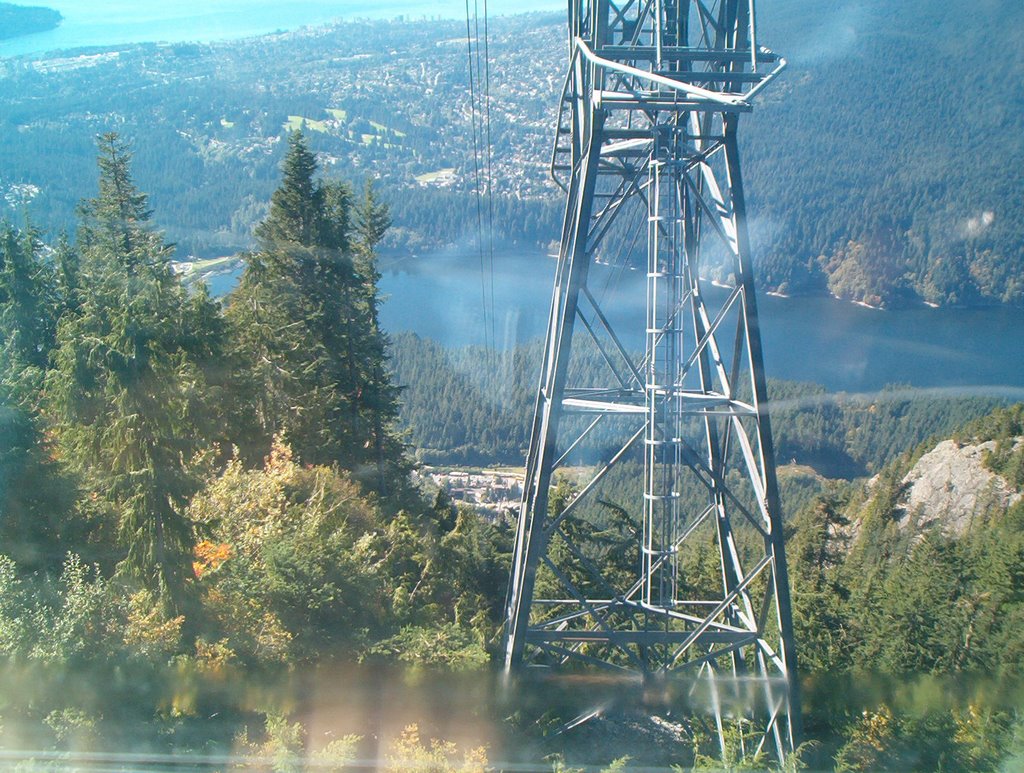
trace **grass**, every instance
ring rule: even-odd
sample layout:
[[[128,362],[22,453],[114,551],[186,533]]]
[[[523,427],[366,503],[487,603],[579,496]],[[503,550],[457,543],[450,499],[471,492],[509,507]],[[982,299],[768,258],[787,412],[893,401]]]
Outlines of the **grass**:
[[[416,181],[422,184],[429,184],[435,182],[441,178],[452,174],[455,172],[455,168],[445,168],[415,176]]]
[[[455,473],[460,473],[472,475],[495,475],[516,477],[523,478],[525,469],[521,466],[498,465],[485,467],[469,465],[424,465],[422,469],[432,473],[448,474]]]
[[[388,127],[382,124],[373,121],[369,121],[370,125],[379,133],[384,133],[382,132],[388,131]],[[407,136],[406,133],[396,130],[390,130],[392,134],[399,138]]]
[[[325,121],[320,121],[303,116],[289,115],[287,121],[282,125],[286,130],[291,131],[303,130],[304,129],[324,133],[328,133],[329,129]]]
[[[212,270],[220,268],[226,268],[239,260],[237,255],[226,256],[202,260],[193,261],[193,271],[200,272]]]
[[[375,133],[363,133],[356,135],[350,130],[345,130],[344,126],[340,127],[333,123],[329,125],[328,121],[344,124],[348,118],[348,111],[337,108],[325,108],[325,112],[331,117],[325,120],[318,120],[300,115],[289,115],[287,120],[283,125],[283,129],[288,132],[303,130],[335,135],[343,138],[347,137],[366,146],[381,142],[390,133],[393,137],[400,138],[407,136],[406,133],[395,130],[390,130],[384,125],[373,121],[369,122]],[[388,149],[400,147],[392,143],[382,143],[383,147]],[[227,128],[234,125],[222,118],[221,124]]]
[[[289,115],[287,121],[283,124],[283,128],[288,131],[306,130],[329,134],[334,127],[328,125],[327,120],[318,120],[299,115]],[[408,136],[404,132],[388,129],[385,125],[375,122],[369,121],[375,133],[363,133],[359,135],[360,140],[363,145],[370,145],[379,140],[388,133],[397,138]],[[325,112],[329,115],[331,120],[343,123],[347,121],[348,117],[347,111],[339,108],[326,108]],[[222,125],[229,126],[222,118]],[[395,147],[388,143],[385,147]],[[352,133],[348,132],[348,136],[352,137]],[[346,133],[342,132],[341,137]]]

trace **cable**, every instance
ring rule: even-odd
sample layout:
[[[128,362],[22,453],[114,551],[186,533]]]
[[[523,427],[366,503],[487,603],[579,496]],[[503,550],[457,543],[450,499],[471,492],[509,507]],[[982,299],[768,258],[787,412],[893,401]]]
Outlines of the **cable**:
[[[492,169],[493,146],[491,136],[490,101],[489,33],[487,0],[483,0],[484,22],[484,83],[485,87],[484,100],[486,136],[486,162],[488,217],[488,238],[491,322],[492,327],[491,334],[492,343],[497,346],[495,326],[496,309],[494,295],[494,184]]]
[[[465,0],[468,66],[469,74],[471,125],[477,221],[477,243],[479,255],[481,283],[481,294],[485,348],[489,349],[488,336],[489,327],[488,322],[486,270],[482,237],[483,233],[483,218],[480,197],[480,158],[477,127],[477,103],[474,73],[473,38],[469,0]]]

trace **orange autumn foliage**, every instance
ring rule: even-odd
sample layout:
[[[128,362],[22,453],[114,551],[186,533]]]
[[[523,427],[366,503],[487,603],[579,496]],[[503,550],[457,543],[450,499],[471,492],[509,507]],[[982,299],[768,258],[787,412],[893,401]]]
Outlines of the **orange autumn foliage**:
[[[196,578],[201,578],[205,573],[216,569],[232,556],[231,544],[225,543],[215,543],[204,539],[195,545],[194,552],[193,570]]]

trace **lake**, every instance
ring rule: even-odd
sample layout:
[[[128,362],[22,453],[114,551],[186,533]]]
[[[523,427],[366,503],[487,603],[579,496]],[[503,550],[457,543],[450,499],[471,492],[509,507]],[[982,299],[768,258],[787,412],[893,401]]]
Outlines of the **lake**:
[[[30,4],[51,6],[64,16],[64,22],[54,30],[0,42],[0,57],[44,52],[59,49],[147,42],[206,42],[247,37],[307,26],[321,25],[340,19],[366,18],[389,19],[401,16],[408,18],[465,18],[465,0],[378,0],[372,3],[350,0],[181,0],[171,3],[141,0],[34,0]],[[488,4],[489,14],[496,15],[542,10],[565,12],[565,3],[552,0],[492,0]],[[483,11],[483,0],[474,0],[479,12]]]
[[[825,297],[789,298],[765,296],[758,299],[768,377],[821,383],[832,391],[863,392],[876,390],[888,384],[903,383],[918,388],[937,388],[1024,400],[1024,310],[1006,307],[963,309],[922,307],[888,311],[875,310]],[[380,289],[388,297],[381,310],[381,322],[388,331],[411,330],[452,347],[485,343],[483,296],[490,307],[491,285],[488,277],[482,283],[479,257],[453,253],[397,260],[385,265]],[[493,292],[495,340],[503,348],[545,335],[555,260],[539,254],[495,255]],[[618,271],[607,266],[594,265],[589,284],[597,296],[604,292],[603,306],[617,329],[637,330],[636,338],[626,345],[641,349],[645,296],[644,272]]]

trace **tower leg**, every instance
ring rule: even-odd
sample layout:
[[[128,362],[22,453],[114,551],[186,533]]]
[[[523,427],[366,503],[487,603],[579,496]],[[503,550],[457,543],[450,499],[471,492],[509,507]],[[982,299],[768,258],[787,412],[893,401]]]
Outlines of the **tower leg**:
[[[774,589],[777,617],[776,623],[780,631],[781,657],[785,667],[788,684],[789,725],[786,729],[789,749],[795,748],[795,739],[801,736],[801,707],[788,566],[786,555],[781,499],[779,493],[774,446],[768,409],[768,397],[756,296],[750,254],[750,242],[737,138],[738,120],[725,120],[725,149],[729,184],[735,216],[737,244],[737,282],[743,289],[748,320],[746,344],[751,363],[753,393],[758,415],[759,445],[763,457],[764,488],[768,512],[772,514],[771,532],[764,549],[772,556]]]
[[[548,507],[548,496],[556,459],[556,447],[566,375],[571,350],[580,292],[585,285],[591,259],[586,252],[601,145],[600,139],[604,115],[599,112],[594,115],[588,146],[583,149],[582,168],[569,192],[563,228],[563,235],[552,298],[540,381],[537,392],[521,509],[517,528],[506,607],[505,668],[510,669],[521,664],[538,564],[547,547],[546,523]]]

